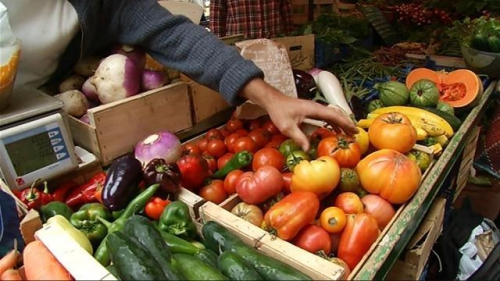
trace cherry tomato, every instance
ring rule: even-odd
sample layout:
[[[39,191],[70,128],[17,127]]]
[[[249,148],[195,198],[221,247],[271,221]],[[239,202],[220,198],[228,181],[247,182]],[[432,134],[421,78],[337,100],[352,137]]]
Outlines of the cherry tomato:
[[[236,153],[245,150],[249,152],[254,153],[258,150],[257,145],[251,138],[247,137],[240,137],[234,142],[233,149],[234,153]]]
[[[329,207],[322,211],[320,217],[320,221],[321,227],[330,233],[341,233],[344,228],[346,224],[347,220],[346,214],[341,208],[335,207]]]
[[[231,134],[227,136],[224,140],[224,142],[228,151],[230,152],[234,152],[234,144],[236,140],[240,138],[240,136],[236,133],[231,133]]]
[[[218,139],[223,140],[224,138],[224,137],[221,131],[217,128],[213,128],[206,132],[205,138],[210,139],[208,140],[214,139]]]
[[[279,130],[274,123],[273,123],[270,119],[262,124],[261,128],[268,132],[271,135],[275,135],[280,134],[280,132]]]
[[[199,195],[206,200],[207,200],[216,204],[220,204],[221,203],[228,198],[228,195],[224,188],[224,180],[214,179],[208,184],[201,188],[199,192]]]
[[[207,152],[204,152],[202,155],[203,157],[207,162],[210,172],[213,173],[217,170],[217,160],[211,155]]]
[[[198,154],[191,154],[183,156],[177,160],[177,164],[181,173],[181,185],[187,189],[194,191],[203,186],[205,180],[209,174],[209,167],[207,162],[202,155]]]
[[[223,140],[213,138],[215,139],[210,139],[207,145],[206,152],[213,156],[214,158],[218,158],[225,154],[227,152],[226,145],[225,145]]]
[[[183,145],[183,154],[201,154],[201,151],[199,147],[196,143],[192,142],[190,142]]]
[[[197,142],[198,148],[199,148],[201,153],[205,151],[206,151],[209,140],[205,138],[203,138]]]
[[[293,244],[305,250],[315,254],[319,252],[323,252],[327,257],[331,251],[331,239],[329,233],[321,227],[313,224],[311,224],[302,228],[292,241]]]
[[[261,123],[259,119],[252,119],[254,120],[250,120],[247,124],[247,126],[246,126],[249,131],[251,131],[257,128],[260,128],[261,127]]]
[[[244,128],[244,124],[242,120],[236,118],[232,118],[226,123],[225,128],[230,132],[234,132],[238,130]]]
[[[259,149],[263,147],[268,143],[269,139],[269,133],[261,128],[257,128],[249,132],[247,136],[251,138],[257,145],[257,146]]]
[[[225,165],[234,155],[234,153],[233,153],[227,152],[229,153],[226,153],[217,159],[217,167],[218,169],[222,169]]]
[[[244,172],[241,170],[237,169],[232,171],[227,174],[224,180],[224,188],[226,192],[230,195],[236,193],[236,186],[238,181],[240,177]]]
[[[252,160],[252,167],[253,171],[257,171],[260,168],[264,166],[271,166],[275,168],[280,171],[284,170],[285,162],[285,158],[282,153],[277,150],[273,148],[262,148],[255,153]]]

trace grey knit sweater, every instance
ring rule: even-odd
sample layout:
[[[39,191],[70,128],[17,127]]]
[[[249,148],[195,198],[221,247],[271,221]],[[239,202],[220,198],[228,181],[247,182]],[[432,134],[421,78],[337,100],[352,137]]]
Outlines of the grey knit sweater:
[[[187,75],[196,81],[220,92],[227,101],[233,104],[241,102],[237,95],[242,86],[255,77],[263,77],[263,72],[252,62],[243,58],[234,47],[227,46],[214,35],[201,26],[192,23],[187,17],[174,15],[158,4],[157,0],[70,0],[77,12],[81,25],[81,31],[72,41],[63,55],[59,66],[50,82],[59,81],[71,72],[73,67],[79,59],[107,50],[118,43],[142,47],[156,60]]]

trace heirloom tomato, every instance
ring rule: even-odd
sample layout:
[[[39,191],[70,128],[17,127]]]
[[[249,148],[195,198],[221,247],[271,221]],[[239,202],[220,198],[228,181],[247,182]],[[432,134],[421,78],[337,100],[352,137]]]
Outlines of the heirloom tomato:
[[[293,172],[293,170],[297,164],[298,164],[303,160],[311,160],[311,158],[309,154],[308,153],[301,150],[297,150],[290,152],[286,158],[286,167],[287,167],[289,171]]]
[[[292,139],[286,139],[286,140],[282,142],[279,148],[279,151],[286,157],[292,152],[297,150],[301,150],[301,148],[299,144]]]
[[[304,160],[295,166],[292,177],[291,188],[292,193],[298,191],[310,191],[316,194],[321,199],[325,197],[333,191],[338,185],[340,177],[340,169],[336,160],[330,156],[323,156],[314,160],[308,161]]]
[[[221,203],[228,198],[228,195],[224,187],[224,182],[223,180],[215,179],[211,179],[208,184],[202,187],[199,191],[199,195],[206,200],[212,202],[216,204],[220,204]]]
[[[354,135],[355,140],[358,144],[360,147],[360,151],[363,156],[368,150],[370,143],[368,133],[365,129],[358,127],[357,126],[358,132],[355,136]]]
[[[360,188],[360,183],[358,175],[356,171],[352,169],[348,168],[341,168],[341,173],[339,187],[339,191],[342,192],[357,192]]]
[[[329,233],[341,233],[344,228],[346,224],[347,218],[345,212],[341,208],[335,207],[328,207],[321,212],[320,219],[320,226],[324,229]]]
[[[262,211],[258,206],[245,203],[246,202],[239,202],[231,211],[231,213],[256,226],[261,227],[263,220],[263,216],[264,216]]]
[[[311,134],[309,138],[312,139],[318,140],[319,141],[325,138],[334,136],[337,134],[334,132],[326,128],[321,127],[319,128],[318,128]]]
[[[343,134],[339,134],[332,137],[328,137],[321,140],[318,145],[317,150],[317,156],[324,156],[329,155],[336,159],[338,163],[341,168],[354,168],[361,159],[361,153],[359,145],[352,137]]]
[[[282,171],[285,166],[285,157],[277,150],[273,148],[262,148],[255,153],[252,160],[252,166],[253,172],[264,166],[270,166],[274,167],[280,171]]]
[[[297,191],[287,195],[281,200],[276,203],[265,213],[264,217],[266,229],[283,240],[290,241],[295,237],[302,228],[312,223],[314,220],[319,210],[320,204],[318,197],[315,193],[308,191]]]
[[[229,195],[236,193],[236,185],[239,178],[244,172],[241,170],[237,169],[232,171],[227,174],[224,180],[224,188]]]
[[[372,194],[376,194],[393,204],[400,204],[404,203],[413,196],[420,184],[421,178],[421,171],[416,163],[400,152],[390,149],[382,149],[369,154],[360,161],[356,167],[361,185],[365,190]]]
[[[313,224],[309,224],[301,229],[297,235],[294,238],[292,242],[295,245],[305,250],[314,254],[319,254],[327,256],[330,254],[332,245],[329,233],[325,231],[322,227]]]
[[[346,262],[350,269],[353,270],[366,253],[367,253],[371,246],[377,239],[380,232],[377,222],[373,216],[365,213],[347,215],[347,223],[341,235],[338,250],[337,257]]]
[[[369,194],[361,198],[361,202],[363,203],[364,208],[364,212],[372,215],[377,221],[380,230],[383,230],[391,220],[395,214],[395,210],[393,206],[386,200],[377,195],[373,194]]]
[[[336,197],[334,202],[334,206],[339,208],[343,210],[346,214],[356,214],[361,213],[364,211],[364,207],[359,196],[356,193],[352,192],[344,192],[342,193],[341,193]]]
[[[189,154],[183,156],[177,160],[177,164],[181,173],[181,186],[192,191],[196,191],[198,189],[203,186],[205,180],[209,175],[209,167],[207,162],[202,155],[198,154]]]
[[[382,114],[375,118],[373,122],[369,127],[368,132],[370,142],[376,149],[392,149],[404,153],[409,152],[416,143],[417,139],[416,131],[408,117],[401,113],[394,112]]]
[[[242,174],[237,181],[236,187],[236,191],[241,199],[248,204],[259,204],[276,195],[282,191],[283,187],[283,178],[280,171],[274,167],[270,166],[264,166],[253,172],[249,171]]]

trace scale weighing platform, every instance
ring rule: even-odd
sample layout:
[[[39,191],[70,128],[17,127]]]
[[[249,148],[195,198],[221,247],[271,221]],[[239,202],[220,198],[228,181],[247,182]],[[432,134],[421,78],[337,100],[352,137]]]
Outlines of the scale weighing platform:
[[[75,147],[67,123],[67,115],[62,110],[63,102],[40,91],[32,88],[16,88],[12,94],[8,107],[0,112],[0,175],[11,189],[23,189],[28,187],[36,180],[48,180],[85,166],[97,160],[95,156],[79,147]]]

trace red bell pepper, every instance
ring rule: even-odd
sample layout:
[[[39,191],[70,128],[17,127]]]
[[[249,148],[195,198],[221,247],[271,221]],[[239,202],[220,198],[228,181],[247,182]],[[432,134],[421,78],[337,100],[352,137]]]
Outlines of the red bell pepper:
[[[57,188],[52,194],[54,201],[57,201],[64,202],[66,195],[72,190],[76,189],[78,186],[77,182],[69,181],[67,182],[65,182],[58,186]]]
[[[43,182],[44,186],[43,193],[42,191],[40,195],[41,197],[41,204],[42,206],[47,204],[53,201],[54,201],[53,196],[51,193],[49,193],[48,185],[46,181]]]
[[[106,178],[106,173],[102,172],[95,175],[89,180],[82,185],[71,191],[65,198],[65,202],[70,208],[74,209],[78,208],[84,204],[93,202],[97,202],[96,196],[96,192],[99,186],[104,185]]]
[[[20,200],[27,206],[28,210],[32,209],[39,210],[42,204],[42,193],[39,189],[35,188],[35,187],[39,181],[39,178],[32,183],[31,187],[23,190],[20,195]]]

